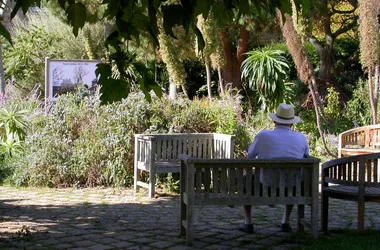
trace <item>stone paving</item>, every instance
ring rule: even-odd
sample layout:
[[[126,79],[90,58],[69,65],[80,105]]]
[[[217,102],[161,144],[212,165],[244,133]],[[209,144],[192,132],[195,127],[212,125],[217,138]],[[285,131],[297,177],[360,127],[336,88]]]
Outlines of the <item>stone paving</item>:
[[[188,250],[195,249],[229,249],[233,250],[244,249],[299,249],[311,239],[307,231],[302,235],[280,232],[279,226],[283,207],[274,207],[262,206],[254,207],[253,213],[255,232],[252,236],[236,230],[237,225],[243,221],[242,207],[197,207],[195,211],[195,224],[194,243],[192,247],[186,246],[185,238],[179,235],[179,196],[161,196],[151,199],[140,193],[135,197],[131,189],[105,189],[97,188],[75,189],[40,189],[34,188],[18,189],[0,185],[0,249],[77,249],[92,250],[115,249],[129,249],[133,250],[148,249]],[[330,223],[329,228],[356,229],[356,207],[354,202],[342,201],[330,199]],[[373,229],[380,229],[379,203],[367,203],[365,227]],[[292,217],[291,226],[295,227],[295,211]],[[309,218],[310,210],[307,206],[305,218]]]

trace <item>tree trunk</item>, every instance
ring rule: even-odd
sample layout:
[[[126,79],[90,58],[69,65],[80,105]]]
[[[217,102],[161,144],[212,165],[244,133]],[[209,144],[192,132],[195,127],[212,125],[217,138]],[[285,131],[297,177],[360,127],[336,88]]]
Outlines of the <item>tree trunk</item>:
[[[376,113],[377,111],[378,98],[379,84],[379,74],[380,66],[378,63],[375,67],[375,74],[374,78],[375,76],[374,92],[374,105],[376,108]]]
[[[173,99],[172,100],[176,99],[176,83],[171,79],[173,78],[169,77],[169,99]]]
[[[1,97],[5,97],[5,86],[6,82],[5,84],[4,69],[3,64],[2,47],[2,43],[0,43],[0,93]]]
[[[181,84],[181,87],[183,92],[185,96],[185,97],[189,98],[187,91],[184,84]]]
[[[210,103],[212,102],[212,98],[211,83],[211,73],[209,60],[205,60],[206,73],[207,79],[207,83],[208,97],[210,101]]]
[[[330,82],[333,78],[335,71],[335,60],[332,49],[332,48],[328,46],[319,51],[317,48],[320,58],[320,69],[318,74],[318,78],[322,79],[328,82]]]
[[[220,90],[222,95],[226,94],[225,93],[224,87],[223,83],[222,70],[219,66],[217,70],[218,71],[218,75]]]
[[[372,67],[368,67],[368,77],[369,97],[371,108],[372,118],[372,122],[374,126],[377,122],[377,109],[375,105],[374,99],[373,86],[372,77],[373,79],[372,72]]]
[[[309,40],[313,46],[317,51],[320,58],[320,63],[319,67],[318,78],[324,81],[330,82],[333,78],[335,71],[335,58],[333,52],[333,44],[334,40],[332,36],[326,34],[326,43],[325,47],[322,46],[320,42],[316,39],[312,37],[313,38],[309,38]]]
[[[241,65],[245,58],[244,54],[248,51],[248,32],[245,26],[241,26],[240,31],[237,48],[234,47],[227,34],[228,28],[225,29],[220,35],[224,50],[225,53],[226,63],[224,70],[224,86],[228,89],[233,88],[237,88],[238,90],[242,89],[241,74]]]

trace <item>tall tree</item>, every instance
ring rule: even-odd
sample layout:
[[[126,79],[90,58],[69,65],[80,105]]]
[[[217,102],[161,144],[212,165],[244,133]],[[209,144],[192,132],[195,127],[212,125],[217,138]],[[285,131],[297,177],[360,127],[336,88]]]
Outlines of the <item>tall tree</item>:
[[[357,14],[358,0],[319,0],[317,1],[312,1],[310,15],[306,17],[300,15],[293,11],[293,19],[296,23],[296,27],[301,36],[302,36],[312,44],[318,53],[320,58],[318,76],[317,80],[321,83],[332,84],[336,73],[335,69],[336,65],[336,61],[334,53],[334,44],[336,39],[340,36],[348,32],[357,27],[357,22],[358,16]]]
[[[325,119],[323,108],[316,89],[316,81],[315,77],[313,73],[313,67],[310,61],[310,59],[303,44],[300,36],[297,32],[294,26],[294,23],[291,16],[285,13],[285,22],[283,23],[283,17],[282,13],[278,10],[278,17],[279,21],[286,43],[291,54],[301,81],[307,84],[309,88],[310,92],[312,96],[314,109],[316,116],[316,120],[319,133],[321,137],[322,143],[327,153],[336,158],[337,156],[332,153],[328,148],[326,144],[323,127],[322,128],[321,116]]]
[[[360,57],[363,68],[366,68],[368,72],[369,94],[369,99],[371,107],[372,119],[373,124],[377,124],[377,113],[378,91],[379,87],[378,85],[380,57],[380,2],[377,0],[361,0],[359,9],[360,17],[359,22],[360,24],[359,28],[360,36]],[[373,76],[375,75],[376,82],[375,86],[373,86]]]
[[[218,71],[219,83],[219,88],[222,94],[224,94],[224,86],[222,78],[222,70],[225,65],[225,59],[221,42],[220,42],[218,34],[219,34],[219,28],[214,17],[212,11],[206,21],[201,14],[199,17],[197,25],[201,32],[205,41],[205,46],[202,52],[203,57],[206,69],[208,95],[211,102],[212,97],[211,88],[211,66]]]

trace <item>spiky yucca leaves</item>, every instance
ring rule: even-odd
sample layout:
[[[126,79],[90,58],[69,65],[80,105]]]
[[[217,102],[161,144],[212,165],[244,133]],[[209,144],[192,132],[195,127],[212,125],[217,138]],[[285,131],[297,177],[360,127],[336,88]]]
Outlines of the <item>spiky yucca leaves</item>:
[[[267,48],[263,48],[245,53],[249,56],[243,61],[242,68],[242,76],[248,80],[250,88],[255,90],[261,95],[261,102],[271,110],[284,100],[285,92],[285,87],[284,83],[287,75],[287,71],[289,68],[289,64],[284,55],[284,51]]]

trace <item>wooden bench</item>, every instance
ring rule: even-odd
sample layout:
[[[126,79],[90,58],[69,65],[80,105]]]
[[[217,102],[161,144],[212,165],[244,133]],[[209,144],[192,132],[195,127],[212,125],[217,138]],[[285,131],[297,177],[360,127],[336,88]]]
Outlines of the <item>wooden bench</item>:
[[[230,135],[213,133],[189,133],[185,134],[135,134],[134,167],[134,188],[135,194],[139,186],[149,189],[148,193],[149,197],[153,197],[155,192],[155,173],[171,173],[180,172],[180,165],[179,154],[187,154],[196,158],[233,158],[234,146],[234,136]],[[140,171],[145,171],[149,172],[149,183],[143,182],[139,180]]]
[[[329,198],[333,198],[356,201],[358,209],[358,230],[364,230],[364,222],[365,202],[380,202],[380,170],[379,163],[380,153],[372,153],[374,154],[361,155],[345,157],[326,162],[322,166],[322,189],[321,194],[322,198],[321,207],[321,213],[322,230],[327,233],[328,231],[328,214]]]
[[[187,244],[191,245],[193,242],[194,228],[194,206],[253,205],[253,206],[264,205],[282,205],[289,204],[298,205],[297,214],[297,231],[303,231],[305,224],[311,228],[311,233],[314,238],[318,238],[318,196],[319,164],[320,160],[312,157],[303,159],[279,159],[267,160],[257,159],[253,160],[245,159],[199,159],[191,158],[186,155],[181,155],[180,194],[180,235],[186,235]],[[307,223],[304,219],[304,205],[311,205],[311,223]],[[251,178],[243,178],[243,172],[248,176],[254,175],[254,180]],[[260,170],[263,170],[262,179],[260,185]],[[285,182],[288,187],[294,188],[285,188]],[[292,176],[292,178],[287,178],[284,176]],[[269,185],[273,191],[268,190]],[[244,185],[247,189],[244,193]]]
[[[354,155],[365,154],[380,152],[380,124],[376,124],[378,125],[373,125],[358,127],[344,132],[339,135],[339,144],[338,151],[339,157],[348,156]]]

